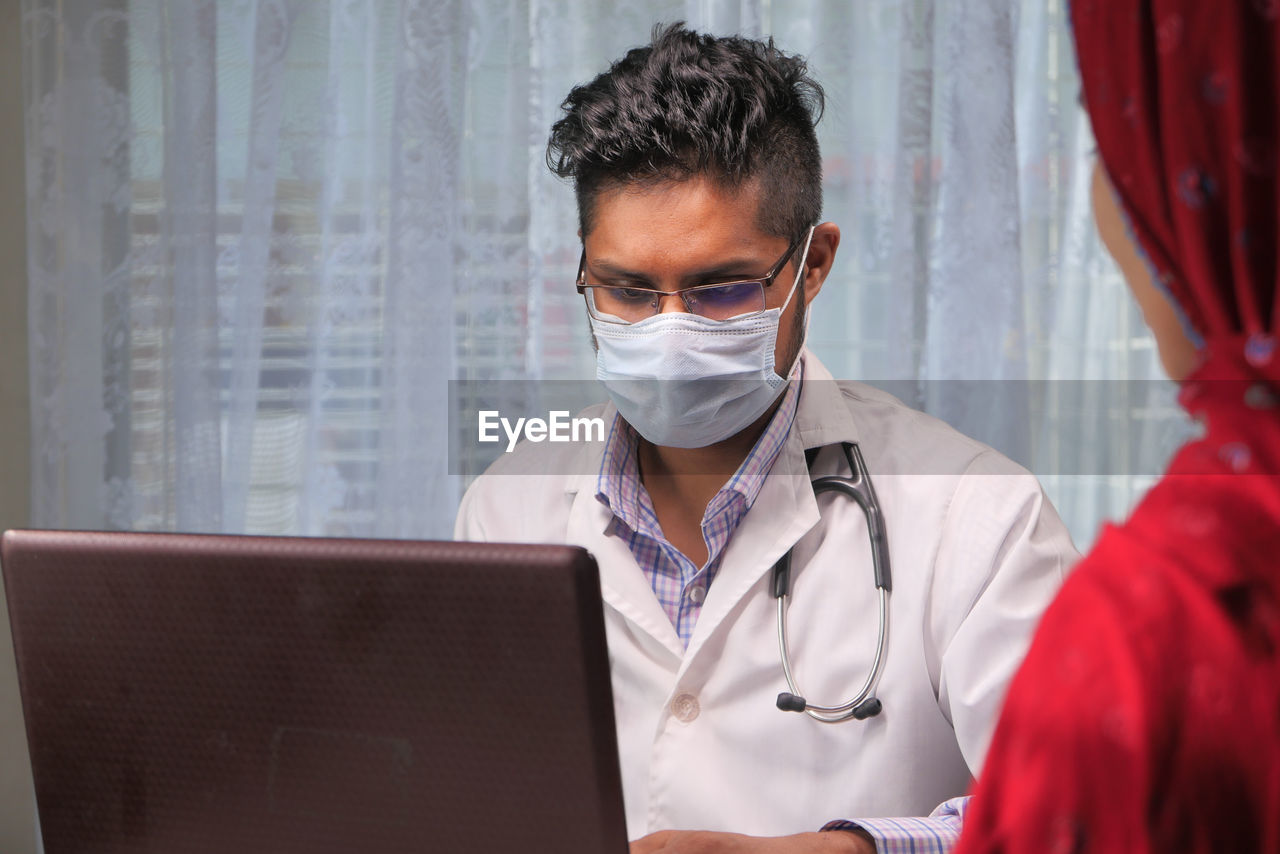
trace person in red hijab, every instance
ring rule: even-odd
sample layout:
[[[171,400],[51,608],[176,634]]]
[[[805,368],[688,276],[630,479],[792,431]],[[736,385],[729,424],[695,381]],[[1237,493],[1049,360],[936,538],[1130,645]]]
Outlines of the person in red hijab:
[[[1280,0],[1072,0],[1071,13],[1084,93],[1101,157],[1094,184],[1095,213],[1105,241],[1122,268],[1153,331],[1166,369],[1181,385],[1180,402],[1203,427],[1202,437],[1185,445],[1125,524],[1106,528],[1047,612],[1010,692],[965,821],[958,852],[1280,852],[1280,350],[1277,339],[1280,239],[1277,124],[1280,111]]]

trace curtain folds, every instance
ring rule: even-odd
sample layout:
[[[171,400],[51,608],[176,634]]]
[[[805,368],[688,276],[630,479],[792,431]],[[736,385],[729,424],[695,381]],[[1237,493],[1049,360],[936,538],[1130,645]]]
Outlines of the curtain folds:
[[[783,49],[807,55],[829,98],[820,131],[826,170],[826,217],[842,225],[843,245],[810,327],[810,344],[839,377],[871,380],[1025,462],[1040,474],[1082,544],[1103,518],[1123,514],[1185,430],[1124,287],[1094,236],[1088,206],[1089,131],[1080,109],[1064,2],[899,0],[311,0],[24,0],[34,521],[37,526],[405,537],[448,536],[464,479],[449,456],[449,380],[588,378],[594,373],[581,302],[571,285],[579,252],[572,190],[546,171],[542,146],[566,92],[648,37],[654,23],[684,19],[697,29],[774,36]]]

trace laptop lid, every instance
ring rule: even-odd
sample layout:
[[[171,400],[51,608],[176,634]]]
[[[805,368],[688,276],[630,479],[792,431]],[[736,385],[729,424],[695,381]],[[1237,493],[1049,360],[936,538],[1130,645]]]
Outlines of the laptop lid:
[[[0,547],[43,839],[47,854],[102,852],[625,852],[627,846],[600,591],[595,561],[582,549],[556,546],[125,533],[8,531]]]

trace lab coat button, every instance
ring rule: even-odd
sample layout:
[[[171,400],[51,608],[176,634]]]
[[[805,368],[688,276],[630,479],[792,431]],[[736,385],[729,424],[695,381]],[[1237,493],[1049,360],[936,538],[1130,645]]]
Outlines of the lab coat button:
[[[695,696],[685,693],[674,698],[671,704],[671,711],[675,718],[684,723],[688,723],[697,718],[700,712],[699,702]]]

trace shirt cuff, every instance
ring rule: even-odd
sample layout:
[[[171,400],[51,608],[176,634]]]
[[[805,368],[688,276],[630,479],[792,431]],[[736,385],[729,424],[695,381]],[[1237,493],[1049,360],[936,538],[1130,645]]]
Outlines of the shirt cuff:
[[[940,805],[927,817],[882,818],[832,821],[823,826],[821,830],[862,830],[873,838],[878,854],[947,854],[955,847],[963,827],[963,819],[969,803],[969,796],[949,800]]]

